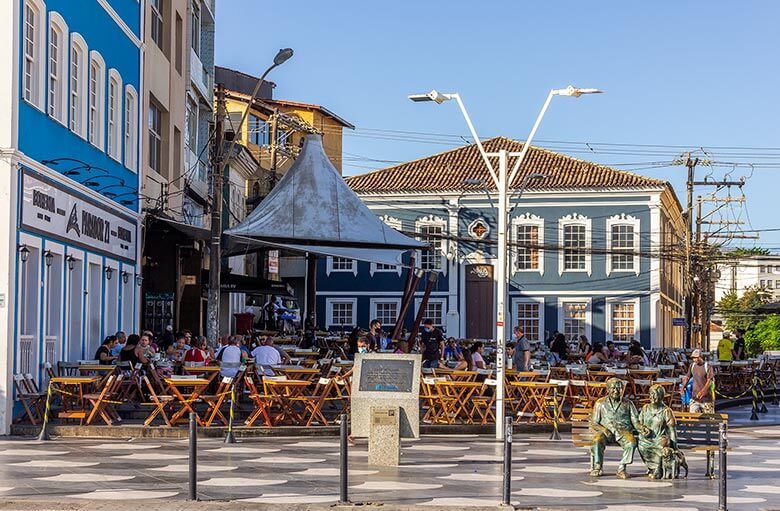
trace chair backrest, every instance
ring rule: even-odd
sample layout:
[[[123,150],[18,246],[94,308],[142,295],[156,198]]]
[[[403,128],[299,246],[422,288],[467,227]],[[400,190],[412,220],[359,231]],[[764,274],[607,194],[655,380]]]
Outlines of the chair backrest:
[[[24,373],[24,379],[28,388],[30,392],[35,394],[40,393],[40,389],[36,381],[31,373]]]

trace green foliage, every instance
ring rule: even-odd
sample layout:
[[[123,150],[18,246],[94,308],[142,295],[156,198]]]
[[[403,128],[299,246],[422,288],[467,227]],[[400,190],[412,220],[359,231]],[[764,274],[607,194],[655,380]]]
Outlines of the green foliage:
[[[746,349],[749,354],[755,355],[772,350],[780,350],[780,315],[771,315],[756,324],[745,334],[745,339]]]
[[[771,296],[765,290],[758,286],[747,287],[744,293],[740,297],[736,292],[730,291],[724,295],[718,304],[718,312],[724,318],[724,322],[727,329],[732,330],[740,329],[746,332],[755,322],[755,309],[761,305],[769,302]]]
[[[766,256],[770,255],[770,250],[765,248],[757,247],[752,247],[750,248],[738,248],[728,252],[727,254],[739,257],[746,256]]]

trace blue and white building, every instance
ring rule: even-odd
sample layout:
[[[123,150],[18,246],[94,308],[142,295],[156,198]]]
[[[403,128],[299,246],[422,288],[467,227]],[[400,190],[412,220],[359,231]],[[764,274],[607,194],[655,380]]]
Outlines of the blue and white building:
[[[520,201],[515,194],[510,201],[510,282],[506,328],[521,324],[530,340],[542,339],[546,331],[561,331],[570,339],[583,334],[593,341],[639,341],[646,347],[681,346],[683,327],[672,327],[672,318],[683,316],[682,275],[682,246],[684,227],[681,207],[671,186],[665,182],[614,169],[537,148],[531,148],[513,186],[517,187],[527,173],[545,173],[545,179],[531,181]],[[497,197],[483,160],[474,144],[381,170],[346,178],[348,184],[374,212],[395,229],[416,235],[432,244],[433,251],[416,253],[415,266],[439,274],[424,314],[451,335],[460,338],[495,338],[497,321],[495,304],[496,210]],[[406,268],[329,257],[319,265],[317,280],[318,323],[330,329],[348,328],[355,324],[365,327],[376,317],[385,325],[393,325],[400,309],[406,274]],[[486,152],[520,152],[521,142],[499,137],[484,142]],[[404,320],[408,329],[418,309],[426,282],[423,278]],[[473,183],[483,181],[488,188]]]
[[[43,362],[91,358],[104,336],[122,329],[129,332],[137,330],[139,278],[137,268],[140,229],[138,206],[141,112],[139,100],[142,89],[142,0],[10,0],[0,3],[0,68],[5,71],[0,75],[0,244],[4,252],[0,258],[0,349],[7,359],[0,369],[0,433],[7,432],[11,420],[14,373],[30,373],[44,384]]]

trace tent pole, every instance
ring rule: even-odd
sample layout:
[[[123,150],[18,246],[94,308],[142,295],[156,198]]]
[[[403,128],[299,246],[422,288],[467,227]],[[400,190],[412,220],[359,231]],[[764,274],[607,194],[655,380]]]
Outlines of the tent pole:
[[[403,296],[401,306],[396,324],[394,328],[392,336],[391,335],[392,340],[400,340],[404,322],[404,319],[414,295],[414,291],[416,288],[419,281],[423,274],[422,270],[418,269],[410,268],[410,276],[411,274],[409,291]]]
[[[438,272],[428,272],[428,279],[420,305],[411,331],[410,332],[410,340],[409,344],[411,350],[411,340],[412,338],[416,339],[420,326],[424,318],[423,317],[428,301],[434,285],[438,279]]]
[[[309,252],[306,255],[306,261],[307,265],[306,270],[306,297],[305,310],[306,312],[302,319],[304,328],[310,319],[312,325],[316,325],[316,282],[317,260],[317,254]]]

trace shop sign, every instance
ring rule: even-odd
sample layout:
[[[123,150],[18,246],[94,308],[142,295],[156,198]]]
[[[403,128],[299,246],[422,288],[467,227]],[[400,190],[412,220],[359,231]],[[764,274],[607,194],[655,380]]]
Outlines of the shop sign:
[[[126,217],[117,215],[109,210],[70,193],[59,186],[49,183],[25,173],[23,177],[23,190],[22,223],[23,227],[60,240],[68,244],[79,245],[91,251],[95,251],[130,262],[135,261],[136,251],[136,224]]]
[[[270,250],[268,253],[268,274],[279,274],[279,250]]]

